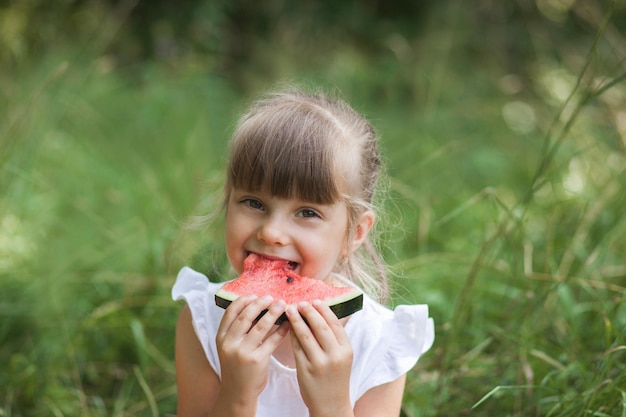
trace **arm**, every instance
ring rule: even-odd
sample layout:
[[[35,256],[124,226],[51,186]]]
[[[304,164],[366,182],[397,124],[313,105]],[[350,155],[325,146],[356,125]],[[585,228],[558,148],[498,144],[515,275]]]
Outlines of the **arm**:
[[[394,381],[369,389],[356,403],[354,409],[354,413],[355,417],[396,417],[400,415],[402,399],[407,375],[403,375]]]
[[[219,379],[209,363],[193,328],[190,309],[186,304],[180,314],[177,322],[176,331],[175,358],[178,399],[177,414],[181,417],[193,417],[208,416],[219,390]]]

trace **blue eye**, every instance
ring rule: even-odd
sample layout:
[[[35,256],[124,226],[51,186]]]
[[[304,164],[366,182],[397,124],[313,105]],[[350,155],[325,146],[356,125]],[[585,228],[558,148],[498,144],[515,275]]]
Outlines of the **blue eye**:
[[[264,208],[263,204],[258,200],[250,198],[242,199],[242,203],[253,209],[259,210],[263,210]]]
[[[298,214],[299,218],[300,217],[308,218],[321,217],[318,212],[312,209],[302,209]]]

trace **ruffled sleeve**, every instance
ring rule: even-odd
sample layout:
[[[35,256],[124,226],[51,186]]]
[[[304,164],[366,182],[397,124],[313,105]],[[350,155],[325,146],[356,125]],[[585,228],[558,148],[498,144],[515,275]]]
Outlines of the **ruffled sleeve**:
[[[179,273],[172,289],[172,296],[173,300],[185,300],[191,311],[193,327],[210,364],[219,377],[221,375],[215,338],[224,310],[215,305],[214,298],[215,294],[222,284],[211,283],[206,276],[187,267],[183,267]]]
[[[394,310],[390,310],[368,299],[369,307],[364,308],[357,320],[350,328],[351,338],[355,352],[355,362],[353,366],[353,374],[358,382],[358,386],[352,388],[351,396],[355,401],[372,388],[395,380],[413,368],[422,354],[430,349],[434,341],[434,322],[428,315],[428,307],[424,305],[398,305]],[[360,332],[356,327],[366,329]]]

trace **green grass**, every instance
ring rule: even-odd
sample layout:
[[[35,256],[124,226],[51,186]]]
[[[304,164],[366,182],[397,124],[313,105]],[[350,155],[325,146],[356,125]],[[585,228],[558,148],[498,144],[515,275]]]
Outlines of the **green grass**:
[[[625,133],[618,125],[626,92],[622,73],[590,54],[576,67],[548,60],[538,61],[523,93],[508,94],[497,86],[506,74],[478,66],[471,74],[450,64],[446,79],[430,86],[439,90],[422,93],[426,77],[440,67],[435,61],[422,78],[405,77],[410,68],[388,58],[374,62],[345,49],[332,56],[327,71],[300,72],[293,77],[339,88],[356,107],[368,115],[382,134],[389,170],[388,194],[383,203],[383,250],[395,274],[393,303],[429,303],[437,328],[436,344],[409,375],[403,413],[407,416],[626,416],[626,262],[626,220]],[[170,301],[169,292],[178,268],[187,263],[218,280],[228,273],[219,227],[189,229],[190,218],[213,212],[219,205],[226,138],[237,113],[246,100],[223,78],[191,71],[176,72],[153,63],[135,69],[133,77],[109,70],[98,60],[66,61],[62,53],[40,60],[2,85],[3,98],[0,155],[0,364],[0,416],[154,416],[175,413],[175,389],[173,355],[174,327],[180,305]],[[571,97],[558,95],[563,84]],[[390,72],[396,84],[387,84]],[[261,79],[258,88],[271,84]]]

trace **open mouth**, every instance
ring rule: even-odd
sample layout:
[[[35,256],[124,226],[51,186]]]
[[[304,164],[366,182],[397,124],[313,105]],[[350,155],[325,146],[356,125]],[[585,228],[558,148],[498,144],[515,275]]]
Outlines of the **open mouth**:
[[[271,260],[275,261],[279,261],[286,262],[287,264],[287,268],[293,271],[296,271],[299,265],[299,263],[294,261],[290,261],[280,258],[276,258],[269,256],[257,253],[258,256]],[[255,252],[246,252],[246,257],[253,253]]]

